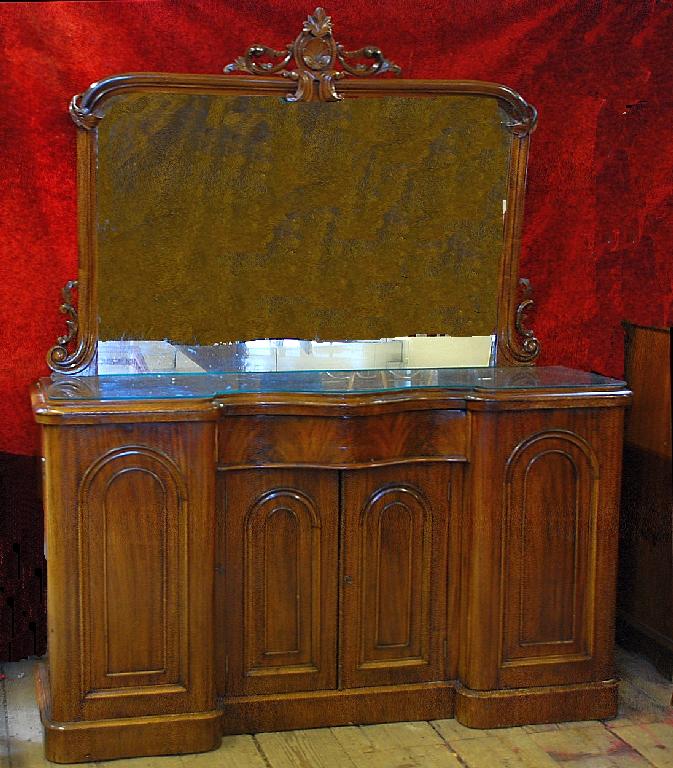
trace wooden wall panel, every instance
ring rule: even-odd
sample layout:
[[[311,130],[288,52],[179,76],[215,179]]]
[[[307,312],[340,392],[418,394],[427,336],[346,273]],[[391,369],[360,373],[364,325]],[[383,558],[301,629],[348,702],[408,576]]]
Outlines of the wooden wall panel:
[[[626,416],[620,535],[618,597],[618,639],[624,645],[648,656],[661,671],[670,677],[673,671],[673,531],[673,439],[671,413],[671,372],[672,356],[670,328],[647,328],[626,323],[626,377],[633,390],[633,403]]]

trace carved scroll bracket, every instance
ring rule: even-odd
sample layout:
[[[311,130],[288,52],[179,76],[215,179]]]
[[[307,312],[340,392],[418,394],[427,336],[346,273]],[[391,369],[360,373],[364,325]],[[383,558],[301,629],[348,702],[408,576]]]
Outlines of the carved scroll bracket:
[[[335,82],[347,76],[368,77],[390,72],[400,75],[402,69],[384,57],[380,49],[374,46],[365,46],[355,51],[347,51],[333,39],[331,19],[322,7],[318,7],[304,23],[302,31],[294,42],[280,51],[258,44],[250,46],[244,56],[239,57],[224,69],[226,73],[241,71],[257,75],[279,74],[297,82],[296,90],[285,97],[291,102],[320,100],[325,101],[335,101],[344,98],[336,91]],[[286,69],[294,57],[296,69]],[[341,64],[342,70],[334,69],[337,62]]]
[[[71,352],[70,348],[78,334],[78,313],[74,303],[73,292],[78,288],[78,280],[69,280],[62,290],[62,303],[59,308],[60,312],[66,316],[66,333],[58,337],[56,345],[51,348],[47,355],[47,363],[52,370],[66,372],[78,364],[81,353],[80,347]]]
[[[524,326],[524,320],[526,312],[535,304],[532,298],[532,290],[529,279],[522,278],[518,281],[523,293],[522,299],[517,307],[515,315],[515,329],[521,340],[521,348],[524,354],[521,359],[525,361],[532,361],[540,354],[540,343],[532,330]]]

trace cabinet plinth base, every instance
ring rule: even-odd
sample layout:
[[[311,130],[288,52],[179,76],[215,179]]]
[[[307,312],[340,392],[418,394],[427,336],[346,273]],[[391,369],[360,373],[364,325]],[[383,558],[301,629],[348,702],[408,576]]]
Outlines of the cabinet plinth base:
[[[490,691],[476,691],[458,685],[456,693],[455,716],[460,723],[468,727],[484,729],[532,724],[582,720],[593,720],[611,718],[617,714],[618,684],[616,680],[560,686]]]
[[[331,726],[439,719],[453,717],[455,690],[453,683],[442,682],[342,690],[262,695],[220,699],[218,705],[223,712],[222,723],[222,735],[313,728]]]
[[[102,720],[55,723],[50,719],[50,696],[48,678],[44,665],[39,665],[36,671],[36,683],[38,704],[44,729],[44,746],[46,759],[56,763],[73,763],[107,759],[202,752],[216,748],[220,742],[220,723],[221,713],[217,711]]]
[[[474,691],[456,683],[431,683],[345,690],[262,695],[222,699],[217,703],[222,712],[222,735],[312,728],[344,725],[455,718],[464,726],[476,728],[495,728],[537,723],[613,718],[617,712],[617,680],[570,685],[503,690]]]

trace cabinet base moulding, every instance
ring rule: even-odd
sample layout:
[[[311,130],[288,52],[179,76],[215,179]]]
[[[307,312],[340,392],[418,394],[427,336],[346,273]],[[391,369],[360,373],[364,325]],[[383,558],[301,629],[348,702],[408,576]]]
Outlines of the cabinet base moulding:
[[[357,724],[361,725],[391,722],[431,720],[452,717],[454,712],[455,689],[453,683],[439,682],[432,683],[296,693],[261,695],[220,699],[217,706],[223,711],[222,724],[222,735],[301,729]]]
[[[36,681],[38,704],[45,733],[44,746],[47,759],[56,763],[72,763],[120,758],[205,752],[216,748],[220,742],[220,712],[216,710],[205,712],[172,714],[155,716],[60,723],[53,722],[50,717],[50,700],[49,683],[46,668],[42,663],[36,670]]]
[[[455,717],[462,724],[468,727],[483,729],[502,727],[510,727],[528,724],[607,719],[616,716],[618,703],[618,680],[610,680],[601,682],[533,688],[490,691],[475,691],[457,684],[455,710]]]

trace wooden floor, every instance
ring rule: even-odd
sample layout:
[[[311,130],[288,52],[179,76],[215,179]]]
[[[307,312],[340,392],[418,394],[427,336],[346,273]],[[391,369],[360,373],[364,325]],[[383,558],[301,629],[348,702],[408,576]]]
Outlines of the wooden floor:
[[[607,722],[583,722],[481,731],[464,728],[452,720],[311,730],[224,738],[220,749],[210,753],[177,757],[149,758],[85,764],[118,768],[385,768],[552,768],[639,768],[643,766],[673,767],[673,710],[669,707],[673,686],[640,657],[619,650],[619,671],[622,678],[619,717]],[[0,669],[6,677],[0,684],[0,768],[38,768],[52,765],[42,757],[41,730],[33,689],[33,661],[6,664]]]

